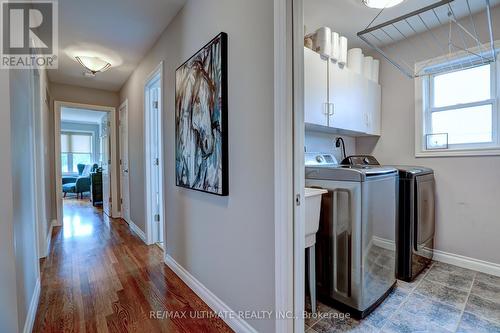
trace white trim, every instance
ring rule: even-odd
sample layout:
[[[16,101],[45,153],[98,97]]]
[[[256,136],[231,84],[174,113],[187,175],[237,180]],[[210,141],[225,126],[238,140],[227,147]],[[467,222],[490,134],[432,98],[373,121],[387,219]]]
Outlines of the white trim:
[[[456,254],[450,253],[435,249],[434,251],[433,260],[442,262],[450,264],[464,268],[473,270],[497,276],[500,276],[500,264],[485,261],[464,256]]]
[[[145,233],[131,220],[126,220],[123,218],[122,218],[129,226],[130,230],[132,230],[146,245],[147,243],[147,239]]]
[[[122,134],[121,135],[120,125],[122,121],[120,118],[120,113],[123,107],[126,109],[127,117],[127,149],[129,150],[129,118],[128,97],[120,105],[117,109],[118,116],[119,122],[118,130],[119,140]],[[120,147],[118,156],[122,163],[118,162],[117,164],[121,170],[118,171],[120,180],[120,199],[123,199],[123,182],[121,177],[122,173],[121,166],[123,162],[122,155],[123,148],[121,145],[122,142],[118,142],[120,143]],[[129,215],[130,215],[130,172],[128,173],[129,181],[128,192],[127,196],[128,200],[128,211]],[[122,213],[122,203],[120,200],[120,209],[119,214],[121,218],[126,219],[130,219],[130,216],[129,216],[125,216]],[[129,157],[129,151],[127,153],[127,166],[130,171]]]
[[[498,60],[491,63],[491,98],[487,100],[441,107],[432,107],[432,76],[443,74],[442,73],[419,77],[415,78],[415,157],[419,158],[436,157],[455,157],[478,156],[491,156],[500,155],[500,118],[499,114],[500,109],[499,105],[500,89],[500,65]],[[432,112],[435,112],[459,109],[481,105],[492,105],[492,142],[482,143],[458,144],[451,145],[446,149],[426,149],[424,143],[425,137],[424,133],[427,133],[430,125]],[[442,56],[415,64],[415,68],[424,64],[428,67],[437,64],[450,62],[450,56],[453,61],[467,61],[466,58],[469,54],[463,51],[459,51],[451,55]],[[500,41],[495,41],[495,47],[500,47]],[[480,51],[476,46],[472,51],[476,53]],[[482,45],[481,48],[489,49],[489,46]],[[453,71],[461,70],[458,68]]]
[[[174,260],[168,253],[165,257],[165,262],[168,267],[198,296],[216,313],[224,314],[221,318],[231,329],[238,333],[257,333],[257,331],[226,304],[207,288],[184,268]]]
[[[39,278],[38,276],[35,286],[26,317],[23,330],[23,333],[28,333],[32,332],[33,327],[35,320],[37,310],[39,301],[41,286],[40,276]]]
[[[295,316],[294,325],[294,332],[299,333],[304,332],[304,319],[302,315],[305,307],[305,209],[304,192],[305,182],[304,147],[305,143],[304,94],[304,57],[303,40],[304,32],[303,9],[303,0],[293,0],[293,98],[293,190],[291,200],[298,200],[298,205],[294,204],[294,217],[293,221],[294,229],[294,235],[293,239],[294,245],[294,271],[293,275],[294,281],[294,312]]]
[[[396,250],[396,246],[395,241],[378,237],[377,236],[373,236],[372,240],[373,244],[374,245],[382,248],[387,250],[394,251]]]
[[[291,49],[291,14],[292,0],[274,0],[274,51],[274,92],[275,96],[274,119],[274,170],[275,178],[274,182],[275,222],[275,309],[276,313],[292,313],[294,309],[294,299],[293,294],[294,288],[293,269],[294,265],[292,253],[294,244],[293,239],[294,232],[292,223],[293,219],[293,120],[292,82],[293,76]],[[275,332],[280,333],[293,332],[294,323],[292,319],[276,318]]]
[[[116,108],[112,107],[87,104],[67,102],[63,101],[54,101],[54,144],[55,174],[54,173],[56,188],[56,208],[57,221],[56,226],[62,226],[63,211],[62,196],[62,184],[60,180],[61,170],[61,159],[60,161],[61,144],[59,135],[61,131],[61,108],[64,107],[78,108],[90,110],[95,110],[108,112],[110,116],[111,131],[110,135],[111,139],[111,154],[110,158],[112,162],[110,166],[111,180],[111,197],[114,201],[114,205],[112,202],[112,217],[116,217],[119,215],[116,202],[118,195],[118,185],[117,183],[118,177],[116,172],[118,163],[117,154],[116,119]]]
[[[420,158],[426,157],[426,158],[430,157],[434,158],[441,157],[454,157],[477,156],[496,156],[500,155],[500,149],[450,149],[446,150],[436,150],[417,152],[415,153],[415,157]]]
[[[477,271],[497,276],[500,276],[500,264],[485,261],[443,251],[434,249],[425,249],[423,250],[427,250],[429,254],[433,251],[433,260],[450,264],[460,267]],[[374,236],[372,240],[373,240],[373,244],[380,247],[388,250],[395,251],[396,247],[394,241]]]
[[[41,258],[45,247],[43,233],[46,228],[46,220],[47,218],[45,210],[46,201],[45,192],[45,179],[44,150],[45,144],[43,138],[44,129],[42,120],[45,109],[45,92],[42,92],[42,87],[46,87],[42,83],[42,77],[40,69],[34,68],[30,70],[31,115],[32,126],[33,132],[31,137],[33,146],[32,148],[33,168],[33,192],[32,197],[34,205],[34,221],[35,227],[34,229],[36,237],[35,241],[37,258]],[[37,271],[39,271],[38,262],[37,263]]]
[[[147,90],[150,84],[159,76],[160,88],[160,99],[158,108],[159,137],[158,157],[159,161],[159,187],[160,223],[165,226],[165,218],[164,191],[163,172],[164,174],[163,141],[164,136],[163,131],[164,79],[164,66],[162,60],[146,78],[144,82],[144,91],[144,144],[145,182],[145,224],[147,244],[150,245],[158,241],[153,232],[153,228],[154,218],[151,209],[149,195],[151,192],[151,172],[149,167],[151,163],[150,156],[150,146],[148,133],[150,124],[148,110],[148,95]],[[165,241],[165,234],[164,236],[164,243]]]

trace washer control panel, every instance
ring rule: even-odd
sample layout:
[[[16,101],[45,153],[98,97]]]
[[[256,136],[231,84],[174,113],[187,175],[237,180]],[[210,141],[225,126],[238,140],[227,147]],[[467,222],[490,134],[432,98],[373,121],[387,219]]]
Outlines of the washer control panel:
[[[305,153],[305,165],[308,166],[333,166],[338,165],[338,161],[336,159],[332,154],[326,153]]]

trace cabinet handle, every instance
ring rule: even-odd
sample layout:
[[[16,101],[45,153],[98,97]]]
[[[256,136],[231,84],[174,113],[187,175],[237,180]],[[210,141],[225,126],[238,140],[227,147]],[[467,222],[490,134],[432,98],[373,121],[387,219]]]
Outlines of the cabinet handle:
[[[331,116],[334,115],[334,103],[330,103],[328,104],[329,110],[328,114]]]
[[[329,103],[323,103],[323,113],[326,115],[330,115],[329,110]]]

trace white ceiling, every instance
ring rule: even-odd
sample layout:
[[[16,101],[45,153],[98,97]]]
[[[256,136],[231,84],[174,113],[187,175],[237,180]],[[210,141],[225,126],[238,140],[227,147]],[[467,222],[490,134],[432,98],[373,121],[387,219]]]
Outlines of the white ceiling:
[[[377,9],[372,9],[365,6],[361,0],[304,0],[304,23],[306,27],[306,33],[310,33],[322,26],[328,26],[348,38],[349,48],[354,47],[358,47],[369,48],[357,35],[357,32],[364,30],[381,10]],[[372,25],[382,23],[434,3],[438,2],[438,0],[405,0],[403,3],[394,7],[385,9]],[[454,13],[459,18],[469,14],[466,0],[456,0],[451,4]],[[484,9],[485,5],[485,0],[469,0],[472,12],[474,13]],[[432,28],[440,24],[434,16],[429,18],[428,26]],[[443,22],[447,22],[446,16],[447,11],[443,9],[437,14]],[[421,24],[418,27],[418,22],[411,23],[418,32],[424,31],[426,27]],[[383,43],[388,44],[392,41],[386,36],[377,35]],[[500,0],[490,0],[491,6],[493,7],[499,4]],[[413,34],[408,26],[406,31],[401,31],[407,36]],[[398,37],[397,32],[390,37],[402,39],[402,35]]]
[[[63,107],[61,110],[61,119],[62,121],[82,123],[91,123],[100,124],[102,117],[106,115],[106,112],[90,110],[85,109],[71,108]]]
[[[59,20],[59,69],[49,71],[49,77],[52,82],[63,83],[94,88],[116,91],[120,88],[146,53],[153,45],[162,32],[182,7],[186,0],[65,0],[58,2]],[[83,76],[83,68],[73,59],[76,54],[98,56],[112,63],[112,68],[106,72],[97,74],[96,78],[87,78]]]

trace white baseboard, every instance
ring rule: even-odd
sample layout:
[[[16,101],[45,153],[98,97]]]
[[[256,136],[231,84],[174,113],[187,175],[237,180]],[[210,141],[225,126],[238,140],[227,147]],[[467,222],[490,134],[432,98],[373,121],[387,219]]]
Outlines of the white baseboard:
[[[26,318],[23,330],[23,333],[31,333],[32,331],[37,311],[40,294],[41,284],[40,277],[38,277],[29,307]]]
[[[493,263],[460,255],[446,252],[438,250],[434,250],[434,254],[433,258],[434,260],[450,264],[464,268],[473,270],[497,276],[500,276],[500,264]]]
[[[231,329],[238,333],[257,333],[257,331],[243,319],[240,317],[221,300],[192,275],[174,260],[168,253],[165,257],[165,264],[180,277],[182,281],[188,285],[214,312],[224,314],[235,314],[233,315],[227,315],[221,317]]]
[[[382,238],[375,236],[373,236],[372,241],[373,245],[392,251],[395,251],[396,248],[395,241]]]
[[[127,220],[123,219],[128,223],[130,229],[137,235],[140,237],[143,242],[147,244],[145,233],[132,221],[131,220]]]
[[[62,221],[58,220],[59,219],[54,219],[53,222],[53,226],[62,226]]]
[[[433,260],[454,265],[460,267],[477,271],[497,276],[500,276],[500,264],[494,263],[489,262],[460,255],[446,252],[439,250],[433,249]],[[395,250],[395,242],[377,237],[373,237],[373,244],[389,250]],[[428,250],[424,248],[423,251]],[[431,251],[430,249],[427,251]]]

